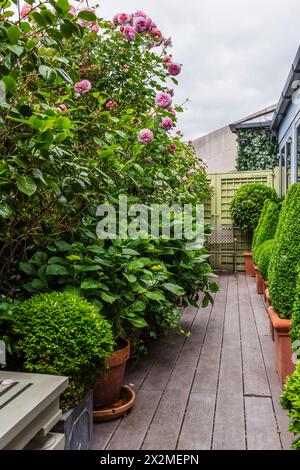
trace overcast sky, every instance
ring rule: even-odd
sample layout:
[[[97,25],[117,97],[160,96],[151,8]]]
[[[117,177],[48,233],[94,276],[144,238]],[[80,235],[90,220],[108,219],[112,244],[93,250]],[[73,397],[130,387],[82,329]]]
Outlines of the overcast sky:
[[[188,97],[187,111],[179,118],[179,126],[189,138],[194,139],[277,102],[300,43],[300,0],[102,0],[99,12],[105,18],[111,17],[118,12],[132,12],[140,8],[150,15],[166,36],[172,36],[174,45],[172,52],[174,59],[184,65],[176,95],[176,103],[181,104]]]

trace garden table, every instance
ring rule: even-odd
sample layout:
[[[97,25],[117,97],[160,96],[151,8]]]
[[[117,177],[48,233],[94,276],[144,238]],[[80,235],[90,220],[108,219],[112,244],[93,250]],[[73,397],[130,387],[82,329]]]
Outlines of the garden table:
[[[26,449],[64,449],[64,435],[50,432],[53,427],[59,420],[62,414],[59,405],[60,394],[68,387],[68,378],[64,377],[26,373],[0,371],[0,449],[13,450]]]

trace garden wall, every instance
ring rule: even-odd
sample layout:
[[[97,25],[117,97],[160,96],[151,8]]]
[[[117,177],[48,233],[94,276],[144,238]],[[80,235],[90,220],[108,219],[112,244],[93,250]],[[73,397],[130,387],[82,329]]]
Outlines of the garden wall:
[[[273,170],[263,171],[237,172],[214,174],[207,175],[214,190],[211,200],[207,201],[205,205],[205,217],[206,223],[214,225],[221,225],[232,224],[230,213],[230,204],[233,197],[237,190],[242,186],[249,183],[262,183],[275,188],[278,192],[279,184],[279,171],[277,167]],[[237,262],[238,271],[244,271],[244,265],[243,252],[251,249],[251,237],[240,233],[237,229],[235,233],[237,240],[238,255]],[[232,256],[222,255],[211,255],[211,262],[214,269],[232,270]]]

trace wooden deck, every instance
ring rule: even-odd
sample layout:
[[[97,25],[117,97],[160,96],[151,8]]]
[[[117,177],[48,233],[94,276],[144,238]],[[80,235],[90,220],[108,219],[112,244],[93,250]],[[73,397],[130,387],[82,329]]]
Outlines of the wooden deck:
[[[147,357],[136,363],[129,364],[126,383],[133,384],[137,394],[137,401],[131,412],[122,419],[94,425],[94,449],[121,450],[149,449],[154,450],[198,450],[221,449],[278,450],[291,448],[292,437],[288,432],[288,418],[279,403],[281,390],[274,366],[273,343],[269,332],[268,319],[262,297],[257,294],[254,279],[239,274],[237,278],[225,274],[220,277],[221,290],[216,296],[214,305],[204,309],[188,308],[183,315],[183,326],[193,333],[188,338],[176,334],[167,339],[160,340],[152,346]]]

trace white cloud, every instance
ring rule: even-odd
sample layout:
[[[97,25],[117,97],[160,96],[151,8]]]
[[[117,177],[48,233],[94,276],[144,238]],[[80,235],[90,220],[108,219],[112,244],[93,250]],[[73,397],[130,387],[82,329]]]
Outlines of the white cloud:
[[[177,61],[184,64],[176,94],[176,99],[179,104],[189,97],[188,111],[179,118],[180,127],[188,137],[195,138],[276,102],[279,97],[300,42],[299,30],[300,5],[299,0],[221,0],[103,0],[99,12],[103,17],[108,18],[121,11],[132,12],[138,9],[146,11],[155,21],[166,36],[172,35],[174,47],[172,52]]]

